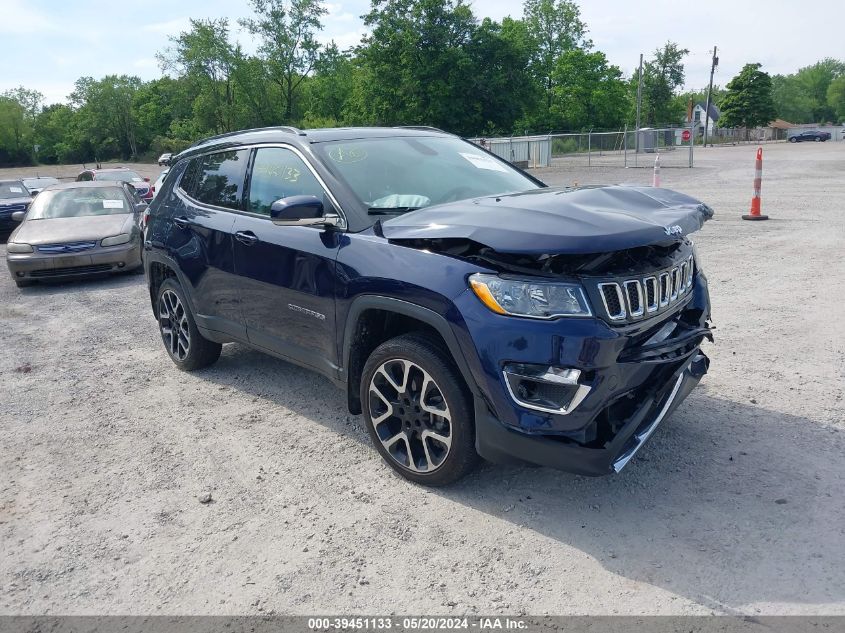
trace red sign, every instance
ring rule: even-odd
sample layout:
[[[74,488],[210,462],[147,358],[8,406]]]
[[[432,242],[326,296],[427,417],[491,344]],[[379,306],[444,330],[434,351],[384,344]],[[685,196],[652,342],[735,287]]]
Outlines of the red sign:
[[[686,142],[690,140],[691,135],[689,130],[683,130],[682,135],[682,139],[685,143]]]

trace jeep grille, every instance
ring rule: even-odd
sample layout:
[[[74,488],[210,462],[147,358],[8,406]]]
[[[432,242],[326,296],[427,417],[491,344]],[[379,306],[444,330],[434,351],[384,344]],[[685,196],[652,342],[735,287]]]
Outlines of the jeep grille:
[[[670,308],[687,295],[692,286],[694,270],[694,256],[690,255],[687,259],[672,268],[641,277],[628,278],[617,281],[604,281],[596,285],[606,315],[609,320],[618,322],[649,317]]]

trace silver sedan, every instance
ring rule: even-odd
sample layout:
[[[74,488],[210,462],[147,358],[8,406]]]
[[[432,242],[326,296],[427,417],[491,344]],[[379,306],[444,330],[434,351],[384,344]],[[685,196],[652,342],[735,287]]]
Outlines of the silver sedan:
[[[7,245],[7,265],[14,280],[20,288],[43,279],[73,278],[139,269],[142,263],[141,217],[147,206],[127,183],[94,181],[63,184],[48,187],[37,196],[26,212],[18,212],[16,219],[22,222],[10,236]]]

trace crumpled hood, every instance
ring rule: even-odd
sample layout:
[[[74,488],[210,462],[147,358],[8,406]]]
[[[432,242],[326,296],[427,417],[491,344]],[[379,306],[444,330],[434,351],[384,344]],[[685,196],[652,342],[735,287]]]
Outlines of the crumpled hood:
[[[621,185],[575,188],[543,188],[521,193],[471,199],[419,209],[383,222],[382,231],[386,238],[400,240],[462,238],[474,241],[502,253],[535,254],[584,254],[620,250],[674,241],[701,228],[704,222],[713,216],[713,210],[697,199],[668,189]]]
[[[133,214],[114,214],[109,215],[31,220],[27,220],[18,228],[14,237],[14,241],[34,245],[98,240],[108,237],[131,231]]]

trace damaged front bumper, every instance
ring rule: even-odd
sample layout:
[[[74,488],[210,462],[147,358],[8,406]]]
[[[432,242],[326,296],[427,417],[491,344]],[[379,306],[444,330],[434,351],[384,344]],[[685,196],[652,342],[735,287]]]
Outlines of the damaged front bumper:
[[[645,443],[663,420],[685,399],[706,372],[709,361],[703,353],[699,352],[671,375],[668,384],[646,396],[634,414],[628,418],[612,440],[600,447],[587,447],[574,442],[563,441],[561,437],[539,434],[528,434],[507,428],[493,416],[483,399],[476,398],[475,405],[477,448],[478,453],[487,460],[500,463],[518,460],[589,476],[599,476],[621,471]]]
[[[704,338],[710,338],[709,299],[705,275],[698,274],[688,298],[673,311],[634,326],[612,327],[598,319],[561,319],[555,322],[538,323],[504,317],[493,332],[481,325],[490,318],[477,318],[469,301],[459,307],[466,318],[466,332],[476,349],[486,352],[473,360],[473,374],[479,387],[474,398],[477,452],[492,462],[522,461],[592,476],[620,472],[666,418],[686,398],[707,371],[709,361],[699,348]],[[570,388],[577,401],[552,412],[525,406],[507,373],[515,365],[521,369],[530,364],[555,368],[559,390]],[[567,388],[564,383],[568,380],[576,382]]]

